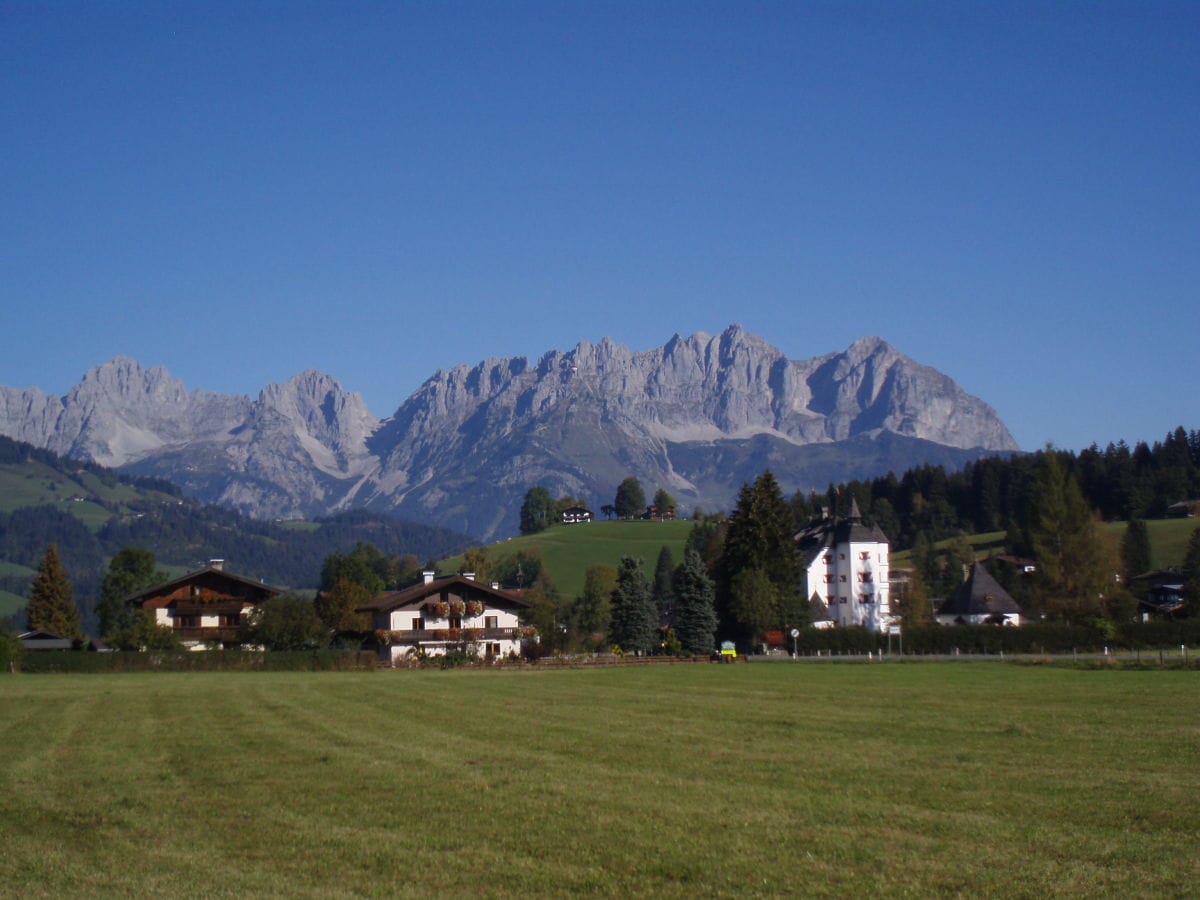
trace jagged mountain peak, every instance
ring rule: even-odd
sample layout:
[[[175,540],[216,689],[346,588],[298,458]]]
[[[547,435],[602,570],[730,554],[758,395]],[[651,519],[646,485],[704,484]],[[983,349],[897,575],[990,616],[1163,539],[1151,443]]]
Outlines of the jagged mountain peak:
[[[121,355],[90,370],[64,398],[0,387],[0,432],[62,453],[176,480],[194,495],[262,516],[315,515],[356,506],[395,512],[487,537],[512,530],[523,493],[534,484],[602,503],[627,474],[669,489],[684,505],[727,508],[737,484],[769,465],[788,489],[821,487],[837,477],[866,477],[920,462],[921,448],[935,448],[945,459],[1016,448],[996,412],[941,373],[915,362],[877,335],[860,338],[843,350],[795,361],[770,342],[735,323],[715,335],[674,333],[661,347],[635,351],[607,336],[563,350],[549,349],[532,364],[527,357],[493,358],[437,370],[382,423],[332,376],[313,367],[261,390],[256,398],[189,392],[162,367],[145,368]],[[829,467],[852,443],[880,472],[847,461],[842,475]]]

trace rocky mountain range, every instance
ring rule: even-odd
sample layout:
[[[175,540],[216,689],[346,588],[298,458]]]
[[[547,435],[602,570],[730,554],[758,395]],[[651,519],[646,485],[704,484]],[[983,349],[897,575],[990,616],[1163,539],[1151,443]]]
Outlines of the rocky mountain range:
[[[845,350],[806,360],[789,360],[781,351],[736,325],[715,336],[674,337],[662,347],[636,353],[608,339],[546,354],[534,364],[524,358],[496,359],[436,372],[386,420],[373,417],[358,394],[346,391],[331,377],[313,369],[263,389],[257,399],[187,390],[163,368],[146,368],[121,356],[91,370],[64,397],[0,386],[0,434],[124,471],[167,478],[201,500],[224,504],[258,517],[311,516],[360,506],[457,529],[487,539],[513,532],[523,494],[534,483],[600,504],[609,502],[623,477],[636,475],[650,492],[664,486],[686,508],[729,509],[740,485],[770,466],[785,489],[822,489],[830,482],[872,476],[926,462],[956,466],[985,454],[1018,449],[1006,427],[986,403],[965,393],[949,377],[909,359],[878,337],[861,338]]]

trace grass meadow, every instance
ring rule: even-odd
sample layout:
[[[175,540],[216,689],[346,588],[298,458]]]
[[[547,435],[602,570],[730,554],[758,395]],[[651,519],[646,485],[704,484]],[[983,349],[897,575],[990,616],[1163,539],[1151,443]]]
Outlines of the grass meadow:
[[[0,676],[0,893],[15,895],[340,895],[783,894],[1182,896],[1198,889],[1196,802],[1200,786],[1200,675],[1185,671],[1083,671],[1004,664],[861,664],[781,663],[560,670]]]

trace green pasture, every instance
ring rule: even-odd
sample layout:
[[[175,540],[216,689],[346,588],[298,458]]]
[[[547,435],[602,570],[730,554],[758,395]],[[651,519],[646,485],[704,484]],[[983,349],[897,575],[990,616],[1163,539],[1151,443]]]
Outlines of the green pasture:
[[[4,590],[0,590],[0,619],[6,619],[18,610],[24,608],[27,604],[27,599],[19,595]]]
[[[644,559],[647,573],[651,575],[662,545],[670,548],[676,563],[682,562],[684,546],[693,523],[687,520],[663,521],[634,520],[630,521],[597,521],[587,524],[554,526],[538,534],[516,537],[487,546],[489,557],[496,559],[537,548],[555,584],[565,597],[575,597],[582,593],[587,568],[594,564],[604,563],[616,566],[623,555],[631,555]],[[456,556],[438,563],[442,572],[457,571],[463,557]]]
[[[643,895],[1186,896],[1197,889],[1196,799],[1200,786],[1200,674],[1190,671],[1086,671],[993,664],[860,664],[787,663],[566,670],[0,676],[0,884],[13,896]]]

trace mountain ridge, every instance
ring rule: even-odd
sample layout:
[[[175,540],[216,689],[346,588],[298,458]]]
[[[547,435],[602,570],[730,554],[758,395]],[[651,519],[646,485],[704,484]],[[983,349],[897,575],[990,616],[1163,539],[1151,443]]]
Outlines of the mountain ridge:
[[[263,388],[256,398],[188,390],[162,367],[143,368],[130,357],[116,357],[92,369],[60,399],[38,389],[0,388],[0,433],[73,457],[174,481],[196,497],[258,516],[318,515],[359,507],[398,514],[490,538],[514,528],[520,497],[532,483],[602,502],[628,473],[675,493],[685,506],[727,507],[746,472],[738,468],[714,477],[714,459],[779,458],[778,478],[789,489],[824,488],[805,472],[807,458],[831,458],[828,450],[890,435],[891,454],[875,462],[900,470],[928,455],[962,459],[1019,449],[993,409],[936,370],[915,362],[878,336],[861,337],[844,350],[796,361],[763,339],[733,324],[718,335],[674,335],[660,347],[635,352],[607,337],[544,353],[535,363],[524,357],[494,358],[438,370],[383,420],[373,415],[359,396],[316,368]],[[848,456],[845,469],[858,477],[884,473],[862,471]],[[737,447],[755,441],[770,452]]]

